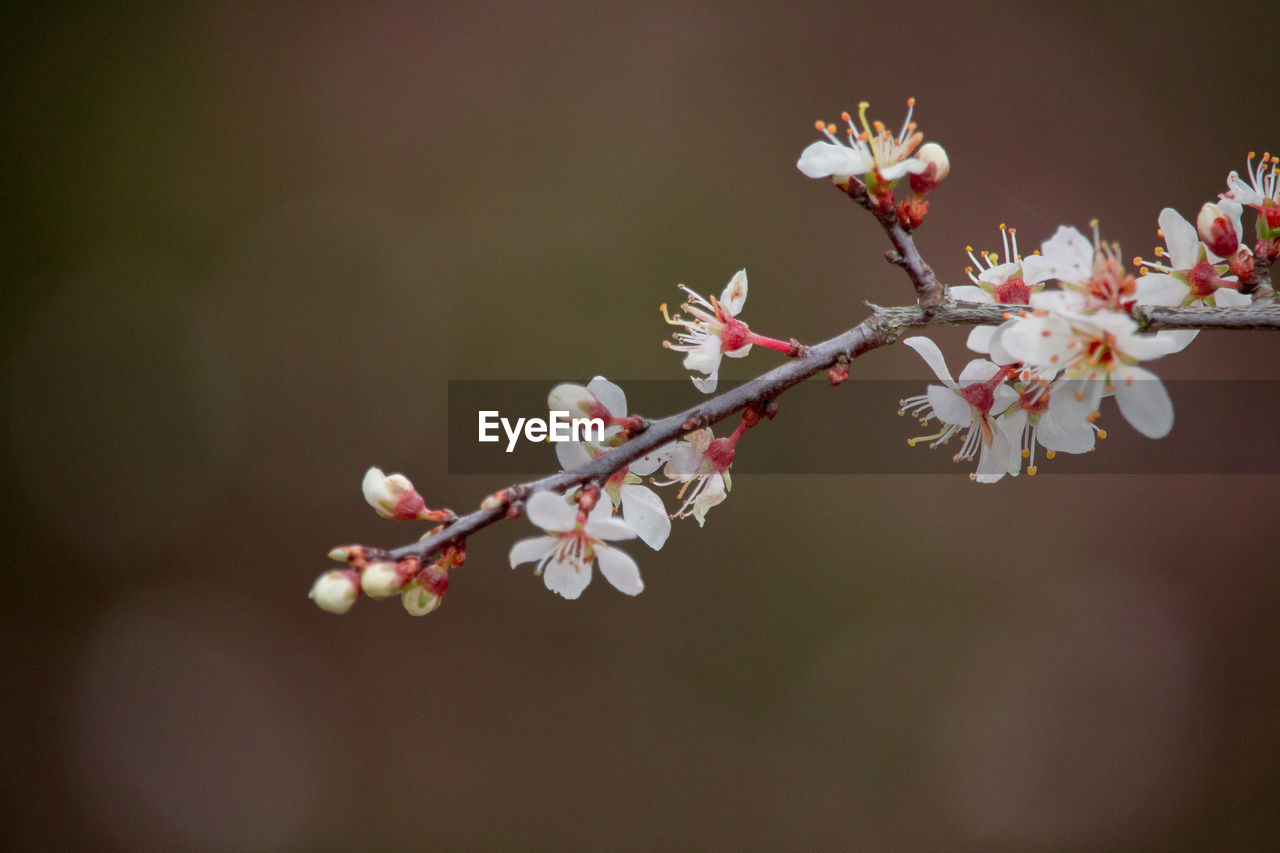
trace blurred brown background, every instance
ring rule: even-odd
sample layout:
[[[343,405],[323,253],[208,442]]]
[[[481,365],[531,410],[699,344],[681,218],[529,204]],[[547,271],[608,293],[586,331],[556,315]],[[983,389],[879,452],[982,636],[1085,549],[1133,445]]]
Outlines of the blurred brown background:
[[[1254,150],[1280,146],[1274,58],[1276,3],[1043,4],[126,4],[96,13],[50,4],[7,4],[0,18],[4,214],[3,473],[7,485],[1,799],[4,846],[113,849],[564,848],[999,848],[1266,847],[1280,843],[1280,588],[1275,477],[1158,477],[1045,474],[980,489],[939,453],[936,476],[751,476],[750,435],[741,446],[733,493],[702,530],[681,523],[660,555],[634,546],[648,589],[632,601],[597,578],[580,602],[566,603],[505,562],[510,543],[532,531],[522,519],[477,536],[440,612],[415,621],[395,602],[362,602],[343,619],[317,611],[305,594],[336,543],[402,544],[421,529],[378,520],[360,498],[367,465],[408,473],[431,502],[465,510],[505,480],[447,475],[444,405],[447,379],[655,379],[681,376],[656,308],[682,282],[711,293],[745,265],[753,285],[744,317],[764,333],[820,340],[860,319],[862,301],[903,302],[909,294],[866,215],[792,166],[813,126],[864,99],[893,127],[913,94],[925,135],[946,145],[954,164],[919,242],[945,279],[961,280],[966,243],[995,248],[998,222],[1016,225],[1028,250],[1062,224],[1098,217],[1128,255],[1150,253],[1161,206],[1192,214]],[[1280,339],[1218,333],[1156,367],[1166,377],[1276,378]],[[912,430],[885,400],[885,434],[814,437],[785,415],[767,430],[794,430],[795,441],[901,442]],[[926,377],[915,353],[894,347],[856,362],[857,377]],[[776,362],[763,351],[727,367],[739,379]],[[1272,442],[1273,435],[1239,434],[1223,410],[1221,442]],[[964,332],[940,336],[958,365]]]

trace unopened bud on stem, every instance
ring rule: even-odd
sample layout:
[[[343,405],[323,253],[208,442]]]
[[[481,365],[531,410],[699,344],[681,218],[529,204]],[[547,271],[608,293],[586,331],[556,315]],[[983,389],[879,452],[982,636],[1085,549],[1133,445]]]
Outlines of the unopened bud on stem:
[[[321,609],[337,614],[343,614],[350,610],[358,596],[361,584],[359,574],[353,570],[335,570],[322,574],[314,583],[309,596]]]
[[[1200,210],[1196,223],[1198,233],[1208,249],[1219,257],[1228,258],[1234,256],[1240,245],[1239,236],[1233,223],[1226,213],[1217,204],[1207,203]]]

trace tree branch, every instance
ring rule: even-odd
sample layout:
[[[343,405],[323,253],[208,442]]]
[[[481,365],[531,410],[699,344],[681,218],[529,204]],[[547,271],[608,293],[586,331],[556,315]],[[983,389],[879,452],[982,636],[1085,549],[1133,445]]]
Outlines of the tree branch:
[[[384,557],[395,561],[416,556],[424,562],[450,545],[461,544],[469,535],[507,517],[519,516],[521,503],[540,490],[560,492],[589,483],[601,484],[616,470],[651,451],[681,437],[751,407],[761,408],[809,377],[897,340],[904,330],[936,326],[998,325],[1027,306],[952,302],[928,311],[920,306],[884,307],[870,306],[874,313],[860,324],[828,340],[804,349],[804,355],[790,360],[748,382],[683,411],[649,423],[647,427],[624,444],[575,469],[508,487],[499,506],[467,514],[420,541],[390,551]],[[1144,330],[1187,329],[1280,329],[1280,304],[1262,303],[1238,308],[1178,308],[1138,306],[1130,313]]]

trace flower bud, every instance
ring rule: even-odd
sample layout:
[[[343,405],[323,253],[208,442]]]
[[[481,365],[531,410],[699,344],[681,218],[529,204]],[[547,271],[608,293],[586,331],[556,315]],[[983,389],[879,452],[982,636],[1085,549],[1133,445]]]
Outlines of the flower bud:
[[[585,386],[567,383],[563,383],[554,387],[548,396],[548,407],[550,411],[566,411],[573,417],[586,416],[591,417],[601,406],[594,394]]]
[[[937,187],[949,174],[949,159],[943,147],[937,143],[931,142],[923,145],[917,150],[913,156],[927,164],[927,168],[919,174],[911,174],[910,179],[910,185],[913,192],[919,195],[925,195]]]
[[[361,584],[360,576],[353,570],[335,570],[322,574],[314,583],[309,596],[322,610],[337,614],[343,614],[350,610],[358,596]]]
[[[432,564],[424,570],[402,591],[402,603],[407,612],[415,616],[423,616],[433,611],[439,607],[448,585],[448,572]]]
[[[328,553],[328,557],[333,560],[340,562],[346,562],[358,568],[362,566],[367,562],[368,556],[364,547],[360,545],[351,545],[334,548]]]
[[[364,568],[360,575],[360,584],[365,594],[374,599],[380,599],[389,597],[401,591],[404,587],[408,578],[405,569],[405,563],[394,563],[386,561],[371,562]]]
[[[366,472],[362,486],[365,499],[381,517],[397,520],[414,520],[427,516],[425,502],[407,478],[400,474],[385,475],[380,469],[373,467]]]
[[[1239,236],[1234,224],[1226,212],[1216,204],[1206,203],[1201,209],[1196,222],[1197,232],[1209,250],[1219,257],[1228,258],[1233,256],[1239,247]]]

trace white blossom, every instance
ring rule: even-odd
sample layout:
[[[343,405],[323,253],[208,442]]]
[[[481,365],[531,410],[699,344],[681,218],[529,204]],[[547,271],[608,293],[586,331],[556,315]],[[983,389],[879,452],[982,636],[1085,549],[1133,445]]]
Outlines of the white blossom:
[[[590,582],[593,563],[598,562],[602,574],[618,590],[629,595],[638,595],[644,588],[636,562],[624,552],[604,543],[611,541],[635,538],[636,532],[623,521],[612,517],[612,507],[608,501],[601,501],[585,516],[562,496],[548,492],[538,492],[526,502],[526,514],[532,523],[544,529],[549,535],[521,540],[512,547],[509,557],[511,567],[528,562],[535,562],[547,588],[567,599],[577,599]]]

